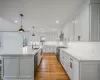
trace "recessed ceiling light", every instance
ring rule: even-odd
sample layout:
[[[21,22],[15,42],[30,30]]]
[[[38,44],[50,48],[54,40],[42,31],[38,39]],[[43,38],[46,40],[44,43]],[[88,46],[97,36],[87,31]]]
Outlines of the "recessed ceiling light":
[[[27,30],[30,31],[30,29]]]
[[[42,29],[39,30],[42,31]]]
[[[16,23],[19,21],[15,20],[15,24]]]
[[[52,30],[55,31],[55,29]]]
[[[59,23],[59,21],[56,21],[56,23]]]

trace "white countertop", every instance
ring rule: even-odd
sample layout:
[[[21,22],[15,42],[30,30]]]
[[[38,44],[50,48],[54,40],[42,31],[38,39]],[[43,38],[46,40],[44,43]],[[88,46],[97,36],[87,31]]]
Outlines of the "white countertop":
[[[16,53],[0,53],[0,56],[12,56],[10,55],[14,56],[17,55],[15,56],[20,55],[24,55],[22,56],[29,55],[35,55],[41,48],[42,50],[42,46],[39,47],[39,49],[32,49],[32,46],[26,46],[28,47],[23,47],[21,52],[19,53],[14,52]]]
[[[99,50],[100,46],[100,42],[95,42],[97,43],[93,42],[85,42],[81,43],[75,42],[77,43],[72,43],[70,44],[69,42],[69,45],[67,49],[62,48],[64,49],[60,49],[64,51],[67,53],[78,60],[83,61],[81,60],[86,60],[90,61],[94,60],[92,61],[100,61],[100,48]]]

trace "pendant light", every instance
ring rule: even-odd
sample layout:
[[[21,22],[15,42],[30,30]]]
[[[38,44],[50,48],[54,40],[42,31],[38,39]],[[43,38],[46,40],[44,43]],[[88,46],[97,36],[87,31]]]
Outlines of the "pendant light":
[[[24,29],[22,27],[22,22],[23,14],[20,14],[21,20],[21,25],[19,31],[20,32],[24,32]]]
[[[32,36],[35,36],[34,31],[35,26],[34,28],[33,26],[33,32]]]

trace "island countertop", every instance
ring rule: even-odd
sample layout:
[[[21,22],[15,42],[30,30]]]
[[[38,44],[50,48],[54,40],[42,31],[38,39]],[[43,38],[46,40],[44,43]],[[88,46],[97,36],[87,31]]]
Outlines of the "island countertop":
[[[39,46],[39,48],[37,49],[32,49],[32,47],[30,46],[25,46],[27,47],[23,47],[21,51],[18,53],[14,52],[16,53],[6,53],[8,52],[4,53],[0,53],[0,56],[23,56],[34,55],[40,50],[44,47],[43,46]]]

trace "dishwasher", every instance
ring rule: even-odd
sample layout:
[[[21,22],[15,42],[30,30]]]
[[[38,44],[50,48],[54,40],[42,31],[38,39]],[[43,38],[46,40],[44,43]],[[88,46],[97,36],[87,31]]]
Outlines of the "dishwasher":
[[[2,66],[0,64],[0,80],[2,80]]]
[[[34,76],[35,76],[38,66],[38,54],[37,52],[34,56]]]
[[[57,47],[56,51],[56,55],[59,62],[60,60],[60,50],[61,48],[65,48],[67,47],[63,47],[59,46],[61,47]]]

